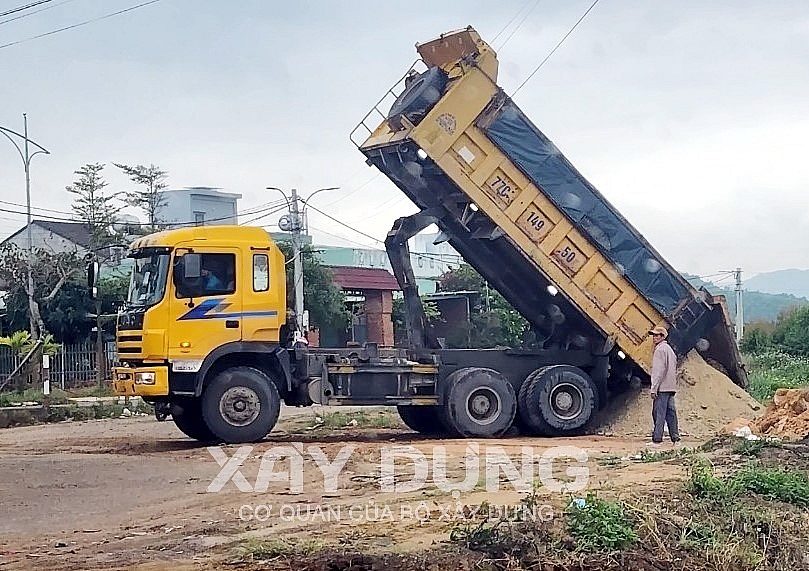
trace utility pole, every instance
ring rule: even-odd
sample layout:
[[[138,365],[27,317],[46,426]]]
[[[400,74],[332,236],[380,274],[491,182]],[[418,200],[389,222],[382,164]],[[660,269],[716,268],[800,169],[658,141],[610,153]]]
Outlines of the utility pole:
[[[30,161],[36,154],[51,154],[46,149],[28,138],[27,116],[24,112],[24,130],[23,135],[7,128],[0,127],[0,133],[10,140],[17,149],[24,164],[26,189],[27,246],[28,252],[27,261],[28,265],[27,270],[26,290],[29,304],[29,319],[32,337],[36,340],[39,336],[38,323],[39,312],[34,300],[33,261],[32,217],[31,210],[30,181]],[[24,143],[22,149],[12,135],[23,139]],[[32,153],[29,152],[29,143],[38,149]]]
[[[295,306],[295,310],[298,331],[305,333],[306,327],[304,321],[304,293],[303,272],[301,252],[301,239],[302,221],[299,210],[297,191],[293,188],[291,191],[291,202],[290,206],[291,214],[291,229],[293,240]]]
[[[313,191],[306,199],[300,199],[303,204],[301,209],[298,203],[299,199],[296,188],[290,190],[291,195],[288,199],[284,191],[276,187],[265,187],[269,190],[279,191],[284,197],[289,213],[279,219],[279,228],[283,231],[292,233],[293,256],[294,306],[296,317],[297,329],[299,333],[304,334],[308,327],[308,322],[305,322],[304,305],[304,285],[303,266],[301,250],[302,246],[302,232],[308,232],[308,225],[306,221],[306,212],[309,202],[314,195],[320,192],[330,190],[336,190],[340,187],[323,188]]]
[[[743,336],[744,322],[743,299],[742,280],[741,278],[742,272],[741,268],[737,268],[734,273],[736,280],[736,286],[735,290],[736,294],[736,340],[738,345],[741,341]]]

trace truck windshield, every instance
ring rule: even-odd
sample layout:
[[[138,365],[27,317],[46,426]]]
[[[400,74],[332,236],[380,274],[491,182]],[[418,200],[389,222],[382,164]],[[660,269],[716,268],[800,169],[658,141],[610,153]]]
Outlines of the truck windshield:
[[[135,306],[147,306],[154,305],[162,299],[165,292],[169,265],[169,254],[150,251],[137,252],[133,257],[135,261],[128,295],[128,304]]]

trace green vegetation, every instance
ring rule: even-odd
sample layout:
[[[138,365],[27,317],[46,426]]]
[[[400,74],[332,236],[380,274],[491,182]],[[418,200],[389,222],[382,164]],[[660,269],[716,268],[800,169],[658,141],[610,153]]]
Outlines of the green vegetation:
[[[773,447],[777,448],[782,446],[781,441],[768,439],[748,440],[745,438],[738,438],[733,442],[732,449],[732,453],[752,457],[757,457],[764,448]]]
[[[313,539],[305,540],[296,540],[294,541],[274,538],[265,540],[253,538],[249,538],[240,547],[242,558],[249,561],[260,561],[272,559],[282,556],[289,556],[299,554],[306,554],[320,550],[324,547],[321,543]]]
[[[586,551],[619,550],[634,544],[638,539],[633,520],[627,515],[625,505],[619,501],[598,498],[594,493],[589,493],[584,500],[572,500],[564,512],[568,515],[568,530],[575,539],[577,550]]]
[[[724,477],[717,476],[712,465],[706,459],[700,459],[691,466],[686,488],[691,494],[697,498],[726,504],[733,498],[747,494],[756,494],[770,500],[776,500],[802,507],[809,507],[809,473],[792,468],[766,467],[756,463],[747,465],[736,472]]]
[[[784,351],[771,348],[767,351],[747,356],[748,373],[749,381],[748,391],[753,397],[762,402],[771,399],[778,388],[798,388],[809,384],[809,357],[792,355]]]
[[[326,429],[363,428],[400,428],[402,425],[398,415],[395,411],[385,410],[361,410],[359,411],[347,412],[337,411],[324,413],[316,417],[314,427]]]

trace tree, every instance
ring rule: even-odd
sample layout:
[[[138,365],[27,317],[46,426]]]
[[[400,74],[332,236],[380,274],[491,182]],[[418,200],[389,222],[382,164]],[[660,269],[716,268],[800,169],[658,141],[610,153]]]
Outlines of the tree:
[[[116,163],[112,164],[121,169],[131,180],[143,188],[125,192],[127,204],[141,209],[147,215],[148,226],[144,228],[145,234],[157,231],[161,222],[160,211],[167,203],[162,191],[168,187],[167,180],[167,172],[160,169],[154,165],[147,167],[143,165],[132,166]]]
[[[746,353],[758,353],[764,351],[772,346],[772,338],[774,330],[774,323],[763,321],[756,321],[745,325],[744,335],[740,343],[740,350]]]
[[[319,262],[315,252],[310,246],[304,246],[301,252],[303,264],[304,292],[305,307],[309,312],[311,324],[321,328],[329,326],[341,329],[347,327],[350,318],[350,314],[345,306],[343,293],[334,283],[331,272]],[[280,240],[277,244],[284,254],[290,270],[286,272],[287,290],[287,308],[294,308],[294,292],[293,273],[291,267],[293,256],[293,248],[291,242]]]
[[[524,338],[530,327],[528,323],[505,299],[499,292],[490,288],[483,278],[469,264],[463,264],[458,268],[447,272],[439,278],[438,287],[440,291],[448,292],[455,291],[476,291],[480,300],[472,309],[470,318],[469,331],[459,331],[456,339],[447,339],[448,343],[457,346],[465,345],[468,339],[469,345],[474,348],[501,346],[520,347],[524,342]]]
[[[802,306],[785,311],[780,314],[777,320],[772,336],[773,343],[779,346],[786,352],[796,355],[809,355],[809,306]]]
[[[103,189],[108,185],[101,175],[105,165],[97,163],[86,165],[74,172],[79,178],[65,189],[76,196],[71,208],[79,220],[87,226],[90,237],[90,250],[99,257],[103,257],[107,253],[102,253],[100,249],[120,241],[113,226],[118,222],[118,214],[121,208],[114,203],[117,199],[115,195],[106,194]]]
[[[12,329],[30,328],[32,337],[36,340],[48,331],[46,320],[42,317],[41,305],[50,303],[57,297],[63,287],[71,278],[82,271],[83,261],[73,252],[55,252],[38,248],[31,253],[31,268],[33,280],[33,291],[29,292],[27,287],[28,265],[28,254],[13,244],[8,243],[0,246],[0,281],[11,285],[7,299],[7,321],[13,325]]]
[[[121,241],[114,228],[120,208],[115,204],[116,196],[104,193],[104,189],[107,185],[102,176],[104,165],[98,163],[85,165],[74,173],[80,177],[65,189],[76,196],[72,205],[73,210],[80,220],[87,225],[90,237],[90,252],[102,263],[110,258],[109,247]],[[95,302],[97,382],[101,387],[105,377],[105,358],[103,344],[103,335],[101,301],[99,297]]]

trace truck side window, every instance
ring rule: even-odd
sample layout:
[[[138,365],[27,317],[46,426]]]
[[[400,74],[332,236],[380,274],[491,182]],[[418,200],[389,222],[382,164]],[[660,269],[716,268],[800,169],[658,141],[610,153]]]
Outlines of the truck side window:
[[[269,287],[269,271],[268,254],[253,254],[253,291],[258,292],[268,291]]]
[[[219,295],[226,295],[234,293],[236,288],[235,277],[235,254],[223,254],[201,253],[201,266],[200,277],[185,277],[183,257],[179,257],[175,262],[174,277],[176,288],[176,294],[177,298],[201,297]]]

